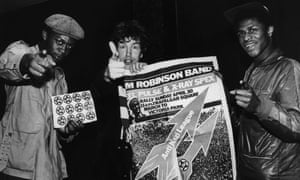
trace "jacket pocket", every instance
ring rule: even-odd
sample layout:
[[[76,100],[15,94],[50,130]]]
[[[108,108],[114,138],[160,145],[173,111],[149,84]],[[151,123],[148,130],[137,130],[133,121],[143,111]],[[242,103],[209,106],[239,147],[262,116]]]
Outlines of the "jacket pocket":
[[[13,167],[14,168],[29,172],[33,171],[35,166],[34,166],[37,160],[36,158],[37,154],[37,151],[42,145],[39,140],[41,134],[37,133],[28,133],[17,131],[13,131],[13,134],[11,144],[10,162],[9,166]]]
[[[13,130],[25,133],[36,133],[40,131],[46,121],[45,115],[43,111],[42,110],[42,106],[36,101],[32,100],[28,100],[28,101],[24,103],[22,102],[18,104],[14,104],[14,107],[12,107],[11,116],[13,118],[12,125]]]

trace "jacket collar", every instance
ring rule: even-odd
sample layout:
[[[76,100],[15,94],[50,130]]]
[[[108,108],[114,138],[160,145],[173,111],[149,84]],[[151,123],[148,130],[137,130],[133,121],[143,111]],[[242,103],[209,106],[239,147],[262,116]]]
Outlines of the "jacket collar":
[[[254,65],[255,64],[257,66],[265,66],[271,64],[276,61],[277,61],[279,57],[281,57],[283,53],[282,52],[280,49],[274,49],[272,50],[270,49],[263,52],[263,53],[256,58],[255,59]]]

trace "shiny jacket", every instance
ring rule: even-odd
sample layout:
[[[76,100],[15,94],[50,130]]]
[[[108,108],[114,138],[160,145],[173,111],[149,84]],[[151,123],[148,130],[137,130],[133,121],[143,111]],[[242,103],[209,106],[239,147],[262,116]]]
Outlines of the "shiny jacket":
[[[8,175],[20,177],[25,179],[40,180],[59,180],[67,176],[65,161],[57,137],[57,133],[53,126],[51,103],[51,96],[54,95],[66,93],[67,89],[65,78],[62,70],[57,68],[55,71],[55,77],[42,86],[38,87],[33,86],[29,78],[21,74],[19,68],[20,60],[25,53],[34,53],[39,52],[38,46],[29,47],[22,41],[17,41],[9,46],[0,57],[0,77],[7,81],[5,88],[7,99],[5,112],[0,124],[0,171]]]
[[[285,57],[281,55],[280,51],[276,50],[267,57],[263,62],[258,65],[252,64],[245,73],[244,81],[246,81],[259,98],[260,102],[254,113],[243,112],[240,118],[238,150],[237,148],[239,158],[238,162],[239,166],[238,172],[242,178],[240,179],[271,180],[277,179],[284,180],[293,180],[300,179],[300,65],[297,61]]]

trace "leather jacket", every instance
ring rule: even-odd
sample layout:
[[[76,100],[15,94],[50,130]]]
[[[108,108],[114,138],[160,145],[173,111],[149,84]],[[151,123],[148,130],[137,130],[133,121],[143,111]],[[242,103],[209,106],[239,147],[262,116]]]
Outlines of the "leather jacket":
[[[260,102],[252,114],[243,110],[239,118],[239,136],[237,154],[238,152],[238,171],[240,179],[271,180],[277,179],[284,180],[293,180],[300,179],[300,64],[294,60],[283,56],[279,50],[274,50],[259,64],[255,63],[251,64],[245,74],[244,79],[253,90],[258,97]]]

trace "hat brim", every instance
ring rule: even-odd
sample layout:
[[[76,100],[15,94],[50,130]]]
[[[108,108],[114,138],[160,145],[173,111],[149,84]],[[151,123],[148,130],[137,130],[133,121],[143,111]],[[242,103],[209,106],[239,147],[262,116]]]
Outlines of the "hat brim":
[[[58,34],[64,35],[72,38],[76,40],[80,40],[83,39],[83,38],[75,36],[71,33],[66,33],[68,32],[61,31],[57,29],[55,29],[50,27],[48,27],[52,29],[52,31]]]
[[[245,4],[238,6],[237,6],[226,11],[224,13],[225,18],[231,23],[234,24],[241,13],[250,13],[254,15],[255,17],[255,14],[260,13],[269,14],[269,9],[268,11],[267,7],[262,4],[258,2],[252,2],[250,3]]]

